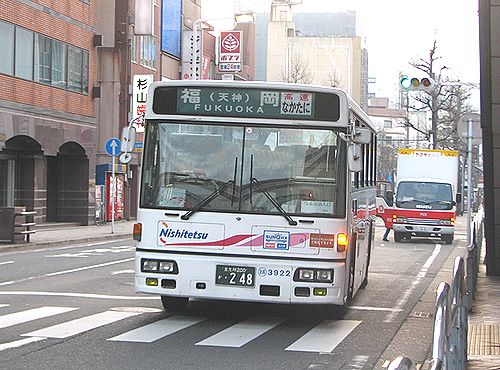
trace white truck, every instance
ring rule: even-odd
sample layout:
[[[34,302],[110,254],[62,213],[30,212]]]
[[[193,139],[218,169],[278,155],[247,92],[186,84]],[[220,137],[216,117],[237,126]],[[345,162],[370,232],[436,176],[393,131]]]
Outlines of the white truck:
[[[461,200],[461,195],[458,191],[458,173],[459,165],[458,150],[429,150],[401,148],[398,151],[395,200],[392,210],[394,238],[396,242],[413,237],[438,237],[447,244],[451,244],[454,237],[454,226],[456,214],[456,206]]]

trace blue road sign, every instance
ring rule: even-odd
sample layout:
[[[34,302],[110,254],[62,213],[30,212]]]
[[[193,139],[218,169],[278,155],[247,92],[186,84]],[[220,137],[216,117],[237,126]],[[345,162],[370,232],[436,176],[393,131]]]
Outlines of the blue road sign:
[[[120,155],[121,141],[117,138],[111,138],[106,141],[105,147],[106,151],[110,156],[114,156],[115,157]]]

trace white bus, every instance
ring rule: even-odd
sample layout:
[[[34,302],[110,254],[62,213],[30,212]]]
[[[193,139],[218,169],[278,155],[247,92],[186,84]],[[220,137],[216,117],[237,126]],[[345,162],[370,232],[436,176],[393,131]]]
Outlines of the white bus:
[[[339,316],[345,313],[347,303],[359,288],[366,286],[371,249],[373,245],[376,189],[376,141],[375,128],[368,117],[343,90],[325,87],[276,83],[179,80],[153,83],[150,88],[145,116],[145,128],[139,202],[138,221],[133,227],[136,241],[135,291],[160,295],[165,310],[182,311],[190,299],[229,300],[297,304],[334,305]]]

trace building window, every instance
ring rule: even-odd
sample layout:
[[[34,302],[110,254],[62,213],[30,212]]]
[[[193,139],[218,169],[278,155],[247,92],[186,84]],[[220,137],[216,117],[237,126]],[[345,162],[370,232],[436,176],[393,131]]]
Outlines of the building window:
[[[35,61],[35,73],[34,80],[43,83],[50,84],[51,74],[51,67],[50,63],[51,55],[51,39],[47,37],[37,34],[35,42],[35,53],[34,57]]]
[[[68,50],[68,88],[69,90],[81,92],[82,90],[82,69],[83,65],[82,60],[82,50],[69,45]]]
[[[51,56],[52,54],[51,67],[51,85],[59,87],[66,88],[67,84],[66,77],[66,45],[61,42],[53,40],[52,43],[52,49]]]
[[[134,35],[132,35],[131,42],[131,51],[130,49],[131,57],[131,61],[137,63],[137,51],[138,41],[138,37]]]
[[[141,36],[141,42],[140,63],[141,65],[154,69],[156,68],[157,62],[157,41],[156,37],[152,36]]]
[[[384,120],[384,127],[385,129],[389,129],[392,128],[392,120]]]
[[[0,53],[0,73],[3,73],[11,75],[13,74],[14,58],[14,26],[10,24],[4,22],[0,22],[0,33],[2,41],[2,49]]]
[[[77,92],[88,94],[89,58],[88,52],[82,49],[11,24],[0,20],[0,32],[2,49],[0,53],[0,73],[6,74]]]
[[[33,40],[34,34],[30,31],[16,26],[16,33],[15,52],[15,76],[31,80],[33,79]]]

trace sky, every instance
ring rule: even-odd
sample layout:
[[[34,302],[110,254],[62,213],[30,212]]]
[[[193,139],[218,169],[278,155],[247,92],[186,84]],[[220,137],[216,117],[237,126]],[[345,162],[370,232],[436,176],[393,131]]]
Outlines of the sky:
[[[358,35],[362,37],[368,50],[369,66],[369,77],[376,79],[376,83],[369,90],[377,95],[396,99],[399,81],[399,73],[410,75],[414,74],[423,77],[422,73],[413,69],[408,63],[413,60],[417,61],[421,58],[428,60],[430,50],[435,39],[437,43],[437,55],[441,57],[436,63],[439,67],[446,66],[445,75],[464,82],[479,83],[479,47],[478,0],[301,0],[295,1],[300,4],[293,7],[294,13],[356,11]],[[202,19],[220,19],[210,22],[231,29],[231,21],[223,23],[222,18],[232,19],[233,12],[252,10],[258,13],[269,12],[271,0],[202,0]],[[473,95],[473,104],[477,106],[479,93]]]

